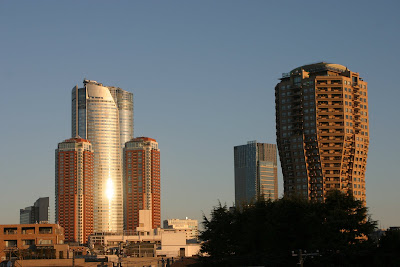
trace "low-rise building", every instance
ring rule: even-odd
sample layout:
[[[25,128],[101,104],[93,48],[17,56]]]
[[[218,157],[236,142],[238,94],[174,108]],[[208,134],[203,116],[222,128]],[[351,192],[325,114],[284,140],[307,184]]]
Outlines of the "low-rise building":
[[[186,219],[172,219],[164,220],[164,230],[167,231],[171,231],[177,233],[185,233],[186,237],[186,240],[197,241],[199,233],[198,228],[198,222],[197,220],[189,219],[186,216]]]
[[[22,224],[0,225],[0,259],[5,260],[18,254],[23,250],[31,249],[35,246],[35,249],[55,249],[55,246],[64,243],[64,230],[59,224],[51,224],[44,223],[40,224]],[[58,255],[54,257],[60,256]]]
[[[199,253],[201,244],[188,242],[185,232],[176,232],[172,229],[159,229],[161,228],[152,229],[151,218],[151,211],[147,210],[139,210],[139,225],[136,229],[136,231],[125,231],[121,233],[99,233],[89,236],[89,246],[93,249],[106,252],[116,249],[125,248],[125,254],[132,257],[153,257],[157,256],[170,257],[182,257],[180,256],[190,257]]]

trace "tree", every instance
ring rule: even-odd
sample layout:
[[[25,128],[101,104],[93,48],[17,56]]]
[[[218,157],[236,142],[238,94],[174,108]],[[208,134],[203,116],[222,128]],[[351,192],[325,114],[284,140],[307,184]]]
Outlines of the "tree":
[[[203,223],[205,230],[201,232],[200,239],[205,241],[202,246],[201,251],[202,253],[206,253],[213,257],[217,259],[226,257],[231,255],[235,253],[235,243],[234,245],[235,233],[233,227],[235,220],[235,216],[236,212],[230,212],[226,205],[222,206],[220,202],[219,205],[213,208],[210,221],[204,214],[203,217]]]
[[[379,242],[378,254],[375,258],[375,266],[400,266],[400,230],[394,229],[388,229],[385,233],[381,238]]]
[[[319,250],[322,256],[317,259],[308,259],[309,264],[333,266],[359,263],[356,258],[371,250],[371,243],[367,237],[375,228],[376,223],[368,217],[367,210],[360,201],[355,200],[351,195],[347,195],[337,191],[329,193],[324,203],[316,202],[311,202],[302,198],[287,197],[274,201],[261,199],[253,204],[229,211],[228,207],[220,205],[214,208],[209,219],[205,216],[203,224],[205,228],[200,237],[204,242],[201,251],[208,254],[213,261],[217,260],[232,265],[246,265],[250,264],[274,266],[285,266],[295,264],[296,259],[292,257],[291,251],[299,249],[310,251]]]

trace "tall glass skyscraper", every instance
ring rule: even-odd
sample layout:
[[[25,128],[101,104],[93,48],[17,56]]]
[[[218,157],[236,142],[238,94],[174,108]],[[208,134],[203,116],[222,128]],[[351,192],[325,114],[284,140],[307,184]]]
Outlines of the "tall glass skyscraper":
[[[276,144],[257,143],[256,141],[249,141],[246,145],[236,146],[234,148],[234,161],[235,183],[235,204],[238,206],[249,203],[256,200],[259,196],[263,196],[266,199],[278,199],[277,172],[277,159]]]
[[[94,232],[115,232],[123,230],[123,187],[122,150],[126,142],[133,138],[133,94],[116,87],[108,87],[94,81],[84,80],[84,84],[83,88],[74,87],[72,91],[72,136],[79,136],[90,141],[94,151],[94,199],[93,203],[94,209]]]

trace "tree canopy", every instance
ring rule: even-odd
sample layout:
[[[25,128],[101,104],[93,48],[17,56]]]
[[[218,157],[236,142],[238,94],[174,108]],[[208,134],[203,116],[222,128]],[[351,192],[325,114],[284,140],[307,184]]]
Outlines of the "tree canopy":
[[[277,266],[295,266],[298,261],[297,257],[292,256],[292,251],[296,252],[300,249],[309,252],[315,252],[316,257],[305,257],[305,266],[360,266],[369,257],[364,257],[376,244],[368,237],[375,230],[376,224],[368,215],[368,209],[350,195],[335,191],[331,191],[324,202],[314,202],[294,197],[285,197],[275,201],[267,200],[260,200],[250,205],[233,208],[229,208],[220,204],[213,209],[210,220],[205,215],[203,223],[205,229],[201,234],[200,238],[204,241],[201,252],[206,253],[210,256],[205,259],[209,265],[254,265]]]

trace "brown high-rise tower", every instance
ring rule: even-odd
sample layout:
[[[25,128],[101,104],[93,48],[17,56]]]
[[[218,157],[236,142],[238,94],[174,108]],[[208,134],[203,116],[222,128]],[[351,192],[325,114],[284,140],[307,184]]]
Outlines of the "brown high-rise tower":
[[[126,142],[124,152],[124,212],[125,230],[134,230],[139,226],[139,210],[151,210],[152,229],[161,227],[161,214],[160,191],[160,151],[158,148],[158,144],[155,139],[144,137],[138,137]]]
[[[284,179],[284,195],[300,195],[308,199],[323,201],[326,196],[327,191],[334,189],[352,193],[356,199],[361,200],[365,203],[365,179],[366,163],[369,144],[367,84],[358,74],[341,65],[321,62],[319,63],[302,66],[282,75],[281,81],[275,88],[277,141]]]
[[[93,153],[92,144],[88,141],[79,137],[74,137],[58,144],[58,148],[56,151],[56,177],[55,182],[56,212],[56,221],[65,229],[65,241],[76,242],[81,244],[86,243],[89,235],[93,234]]]

